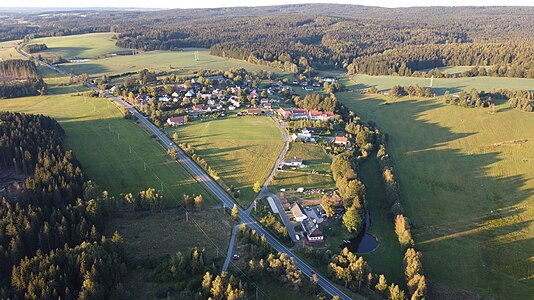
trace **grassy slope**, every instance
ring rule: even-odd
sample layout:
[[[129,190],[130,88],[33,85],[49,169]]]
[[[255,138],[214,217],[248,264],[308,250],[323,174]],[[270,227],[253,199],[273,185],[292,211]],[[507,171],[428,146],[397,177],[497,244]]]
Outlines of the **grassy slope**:
[[[434,78],[433,83],[433,93],[442,94],[448,89],[451,93],[457,93],[463,90],[468,91],[475,87],[479,91],[489,91],[494,88],[523,89],[534,90],[534,80],[530,79],[514,78],[484,77],[472,77],[468,78]],[[430,78],[403,77],[391,76],[379,76],[357,75],[349,79],[350,88],[355,89],[364,89],[376,85],[379,90],[383,90],[388,89],[395,85],[407,86],[418,83],[422,88],[430,85]]]
[[[77,57],[82,58],[90,58],[123,50],[125,49],[115,46],[116,41],[112,39],[113,33],[93,33],[87,34],[65,36],[40,38],[32,40],[29,44],[36,44],[45,43],[49,49],[36,53],[36,55],[40,54],[44,57],[60,57],[68,59]]]
[[[534,246],[534,115],[510,109],[504,104],[499,105],[496,115],[491,115],[484,109],[468,109],[452,106],[446,106],[434,100],[420,100],[402,99],[388,105],[383,105],[388,98],[380,96],[365,96],[352,93],[338,95],[340,100],[365,119],[375,121],[389,136],[389,148],[396,163],[402,198],[405,208],[415,227],[414,234],[419,249],[423,251],[425,270],[431,280],[438,281],[455,287],[512,299],[523,299],[528,295],[534,294],[533,273],[534,268],[532,250]],[[494,144],[519,139],[530,139],[524,143],[498,146]],[[526,278],[527,267],[530,271],[530,279]]]
[[[79,86],[57,86],[59,82],[66,81],[62,78],[47,79],[50,89],[50,95],[42,97],[28,97],[4,100],[0,100],[0,110],[16,111],[30,113],[44,114],[55,118],[59,121],[66,132],[65,146],[73,150],[83,165],[87,175],[112,194],[125,193],[129,192],[136,193],[149,187],[160,189],[161,183],[158,177],[164,182],[164,195],[173,203],[180,203],[183,193],[194,194],[203,193],[207,202],[214,202],[182,167],[170,159],[164,150],[137,125],[124,119],[118,109],[106,99],[94,98],[88,98],[69,95],[77,89],[84,90]],[[147,171],[144,171],[143,160],[147,165]],[[130,145],[133,151],[130,155]]]
[[[224,119],[217,119],[204,122],[195,122],[194,124],[167,130],[170,137],[176,130],[179,134],[180,141],[192,144],[197,150],[197,154],[206,160],[211,167],[215,169],[228,186],[233,185],[237,189],[241,190],[241,198],[238,202],[242,205],[247,205],[252,201],[254,193],[251,186],[257,181],[263,183],[269,174],[283,146],[282,134],[272,120],[267,117],[236,117],[232,116]]]
[[[300,187],[309,188],[315,188],[334,189],[335,185],[331,176],[326,176],[332,159],[324,151],[320,145],[309,143],[298,143],[292,142],[285,158],[296,157],[303,158],[303,163],[308,166],[306,169],[302,169],[298,171],[287,170],[282,172],[277,172],[271,186],[277,190],[281,188],[290,188],[295,189]],[[309,174],[308,172],[314,170],[320,172],[320,174]]]
[[[0,42],[0,60],[19,59],[25,59],[24,56],[20,55],[16,50],[17,43],[21,41],[19,40],[14,40],[16,41],[12,41]]]
[[[268,67],[255,65],[239,60],[219,57],[210,55],[207,49],[187,49],[184,51],[176,51],[172,52],[168,51],[155,51],[142,53],[134,56],[119,56],[101,59],[89,62],[64,64],[63,67],[70,72],[77,74],[87,73],[93,76],[100,76],[104,74],[117,74],[138,71],[147,68],[151,70],[164,71],[172,71],[180,75],[192,74],[192,72],[201,69],[224,70],[232,68],[245,68],[251,71],[264,70],[274,72],[280,72],[280,70]],[[197,50],[199,51],[200,59],[196,62],[194,58]]]

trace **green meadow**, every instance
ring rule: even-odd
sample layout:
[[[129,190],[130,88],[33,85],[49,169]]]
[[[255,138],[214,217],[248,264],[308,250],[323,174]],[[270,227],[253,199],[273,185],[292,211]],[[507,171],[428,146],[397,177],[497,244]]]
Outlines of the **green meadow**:
[[[396,164],[395,170],[401,189],[401,199],[407,215],[413,224],[413,233],[417,248],[423,252],[423,262],[425,273],[431,281],[442,283],[449,286],[490,296],[509,299],[525,299],[534,294],[534,170],[534,115],[509,108],[503,101],[498,102],[496,114],[489,114],[487,109],[466,108],[445,105],[438,99],[417,99],[406,97],[396,100],[380,95],[363,95],[351,92],[337,94],[341,101],[365,120],[376,122],[383,132],[388,133],[388,148]],[[447,89],[469,89],[473,86],[480,90],[494,87],[525,88],[529,86],[529,80],[501,78],[482,77],[478,78],[463,78],[448,82]],[[355,76],[356,83],[348,82],[348,89],[361,88],[362,82],[367,86],[378,84],[380,89],[395,84],[407,85],[421,78]],[[443,86],[445,81],[435,81],[435,86]],[[375,230],[372,224],[371,233]]]
[[[29,42],[29,44],[40,44],[45,43],[49,49],[35,53],[35,55],[39,54],[44,57],[61,57],[66,59],[77,58],[94,58],[103,55],[128,50],[126,49],[115,46],[116,40],[112,39],[112,38],[115,33],[95,33],[75,35],[54,37],[37,38]]]
[[[82,91],[85,89],[79,85],[63,86],[67,81],[64,77],[46,78],[49,86],[49,94],[45,96],[28,97],[0,100],[0,110],[49,115],[59,121],[66,133],[65,147],[73,150],[83,166],[86,174],[91,179],[113,195],[130,192],[137,193],[150,187],[160,190],[163,183],[163,193],[169,204],[176,204],[181,203],[183,194],[203,194],[206,202],[211,203],[216,203],[187,172],[183,167],[168,157],[165,150],[144,130],[137,124],[123,118],[122,113],[107,99],[76,96],[76,90]]]
[[[16,40],[12,41],[0,42],[0,60],[19,59],[25,59],[24,56],[23,56],[16,51],[16,47],[20,40]]]
[[[273,120],[265,116],[252,117],[252,116],[239,117],[232,115],[224,118],[207,120],[203,122],[196,121],[188,125],[167,129],[167,133],[171,138],[176,131],[179,137],[178,143],[190,143],[196,150],[196,154],[207,161],[208,165],[216,171],[227,186],[233,186],[240,191],[239,205],[246,206],[251,203],[254,197],[253,184],[258,180],[262,185],[270,173],[284,145],[282,134]]]
[[[534,90],[534,80],[530,79],[516,78],[490,77],[461,77],[459,78],[433,78],[432,91],[439,95],[444,94],[447,90],[451,93],[457,93],[461,91],[470,91],[473,87],[480,91],[489,91],[495,88]],[[366,89],[375,86],[380,90],[390,89],[392,86],[397,85],[405,86],[417,84],[422,87],[426,87],[430,85],[431,78],[406,77],[394,76],[379,76],[357,75],[351,77],[346,83],[350,89],[356,90],[361,89]]]
[[[184,49],[184,51],[155,51],[145,52],[135,55],[116,56],[80,63],[72,63],[62,64],[61,67],[70,72],[76,74],[81,74],[86,73],[93,77],[98,77],[104,75],[121,74],[129,72],[136,72],[146,68],[153,71],[160,71],[173,72],[179,75],[189,75],[200,69],[225,70],[232,68],[244,68],[250,71],[266,70],[272,72],[280,72],[280,70],[268,67],[251,64],[241,60],[226,58],[210,55],[208,49]],[[195,52],[199,51],[199,59],[195,61]]]

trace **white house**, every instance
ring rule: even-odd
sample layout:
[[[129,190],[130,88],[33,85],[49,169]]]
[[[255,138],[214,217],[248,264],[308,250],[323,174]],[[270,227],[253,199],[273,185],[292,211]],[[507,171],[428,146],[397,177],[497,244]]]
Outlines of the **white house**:
[[[298,222],[302,222],[308,218],[304,211],[304,210],[300,204],[298,203],[293,203],[290,208],[296,221]]]
[[[175,117],[172,117],[167,119],[167,122],[169,126],[177,126],[184,125],[186,123],[185,120],[185,116],[179,116]]]

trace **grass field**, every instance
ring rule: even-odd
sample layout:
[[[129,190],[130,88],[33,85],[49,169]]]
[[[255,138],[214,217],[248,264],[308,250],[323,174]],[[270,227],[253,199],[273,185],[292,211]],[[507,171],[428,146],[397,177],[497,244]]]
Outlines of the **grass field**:
[[[388,147],[396,163],[396,170],[401,189],[401,201],[414,226],[414,236],[417,246],[423,253],[423,264],[429,279],[457,288],[508,299],[526,299],[534,294],[534,175],[534,115],[510,109],[504,104],[497,105],[497,114],[491,115],[484,109],[469,109],[445,105],[434,99],[414,100],[407,97],[394,101],[387,97],[372,95],[363,95],[347,92],[338,95],[338,99],[366,120],[374,120],[389,136]],[[525,81],[483,77],[475,80],[482,81],[489,80],[516,83]],[[394,84],[396,79],[411,80],[410,78],[383,78],[382,84]],[[470,88],[466,81],[461,88]]]
[[[153,281],[147,278],[154,270],[144,263],[148,258],[153,260],[166,255],[174,255],[179,251],[186,257],[195,246],[204,250],[209,264],[215,262],[217,269],[222,265],[228,244],[233,222],[228,215],[219,210],[207,210],[199,212],[189,212],[189,221],[185,221],[185,216],[182,210],[173,209],[159,212],[136,212],[126,213],[122,216],[110,219],[106,224],[106,235],[111,236],[116,230],[120,232],[124,242],[125,255],[128,261],[129,269],[123,283],[129,299],[157,299],[156,295],[162,290],[166,290],[172,286],[173,282],[166,282],[162,283]],[[217,252],[221,255],[217,259]]]
[[[206,160],[209,166],[216,170],[223,180],[228,186],[232,185],[242,193],[238,203],[245,206],[253,200],[254,193],[252,189],[253,184],[257,181],[263,184],[273,167],[284,145],[282,134],[274,122],[269,118],[264,116],[256,117],[239,117],[232,116],[225,118],[193,123],[193,124],[166,130],[171,137],[175,131],[179,133],[179,142],[191,143],[195,148],[198,155]]]
[[[78,74],[86,73],[96,77],[96,76],[116,74],[139,71],[145,68],[152,70],[174,72],[179,75],[188,75],[200,69],[225,70],[232,68],[244,68],[250,71],[264,70],[274,72],[280,72],[280,70],[268,67],[251,64],[241,60],[225,58],[210,55],[208,49],[186,49],[183,51],[156,51],[146,52],[133,56],[118,56],[100,59],[88,62],[63,64],[62,67],[66,70],[73,73]],[[195,61],[195,51],[199,51],[199,60]]]
[[[116,33],[91,33],[89,34],[72,35],[68,36],[38,38],[33,40],[28,44],[38,44],[45,43],[49,49],[35,53],[45,57],[61,57],[66,59],[75,58],[92,58],[125,50],[127,50],[114,45],[116,41],[111,38]]]
[[[16,41],[12,41],[0,42],[0,60],[19,59],[25,59],[24,56],[20,55],[16,50],[17,43],[21,41],[19,40],[14,40]]]
[[[291,170],[279,171],[275,174],[275,178],[270,186],[277,191],[281,188],[292,189],[296,189],[300,187],[309,188],[335,189],[335,185],[331,176],[328,175],[328,171],[331,163],[331,158],[325,152],[320,145],[309,143],[300,143],[292,142],[285,158],[298,157],[303,159],[303,163],[309,167],[296,171]],[[313,170],[319,172],[319,174],[314,174],[308,173]]]
[[[201,189],[197,182],[178,164],[172,161],[160,145],[135,123],[124,119],[118,109],[106,99],[70,95],[77,89],[83,90],[82,86],[59,86],[66,79],[57,77],[46,79],[50,89],[49,95],[41,97],[30,97],[0,100],[0,110],[15,111],[29,113],[49,115],[59,121],[66,132],[65,147],[73,150],[81,162],[87,175],[94,180],[104,189],[115,195],[129,192],[136,193],[149,187],[153,187],[159,190],[163,182],[164,193],[170,204],[180,203],[183,193],[194,194],[203,193],[206,203],[215,203],[213,199]],[[130,145],[133,150],[130,154]]]
[[[534,90],[534,79],[512,78],[488,77],[468,77],[464,78],[434,78],[432,91],[441,96],[447,90],[452,93],[457,93],[463,90],[468,91],[475,87],[479,91],[489,91],[494,88],[521,89]],[[430,86],[430,78],[405,77],[391,76],[379,76],[357,75],[346,82],[350,89],[366,89],[372,86],[376,86],[380,90],[388,89],[395,85],[408,86],[416,83],[422,87]]]

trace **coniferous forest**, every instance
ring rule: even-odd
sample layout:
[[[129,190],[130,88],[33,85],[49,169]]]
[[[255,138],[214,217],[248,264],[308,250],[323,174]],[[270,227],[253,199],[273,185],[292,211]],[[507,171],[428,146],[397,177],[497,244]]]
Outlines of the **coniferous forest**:
[[[37,68],[34,62],[27,60],[5,60],[0,62],[0,98],[10,98],[35,95],[44,94],[46,89],[46,85],[37,70]]]

